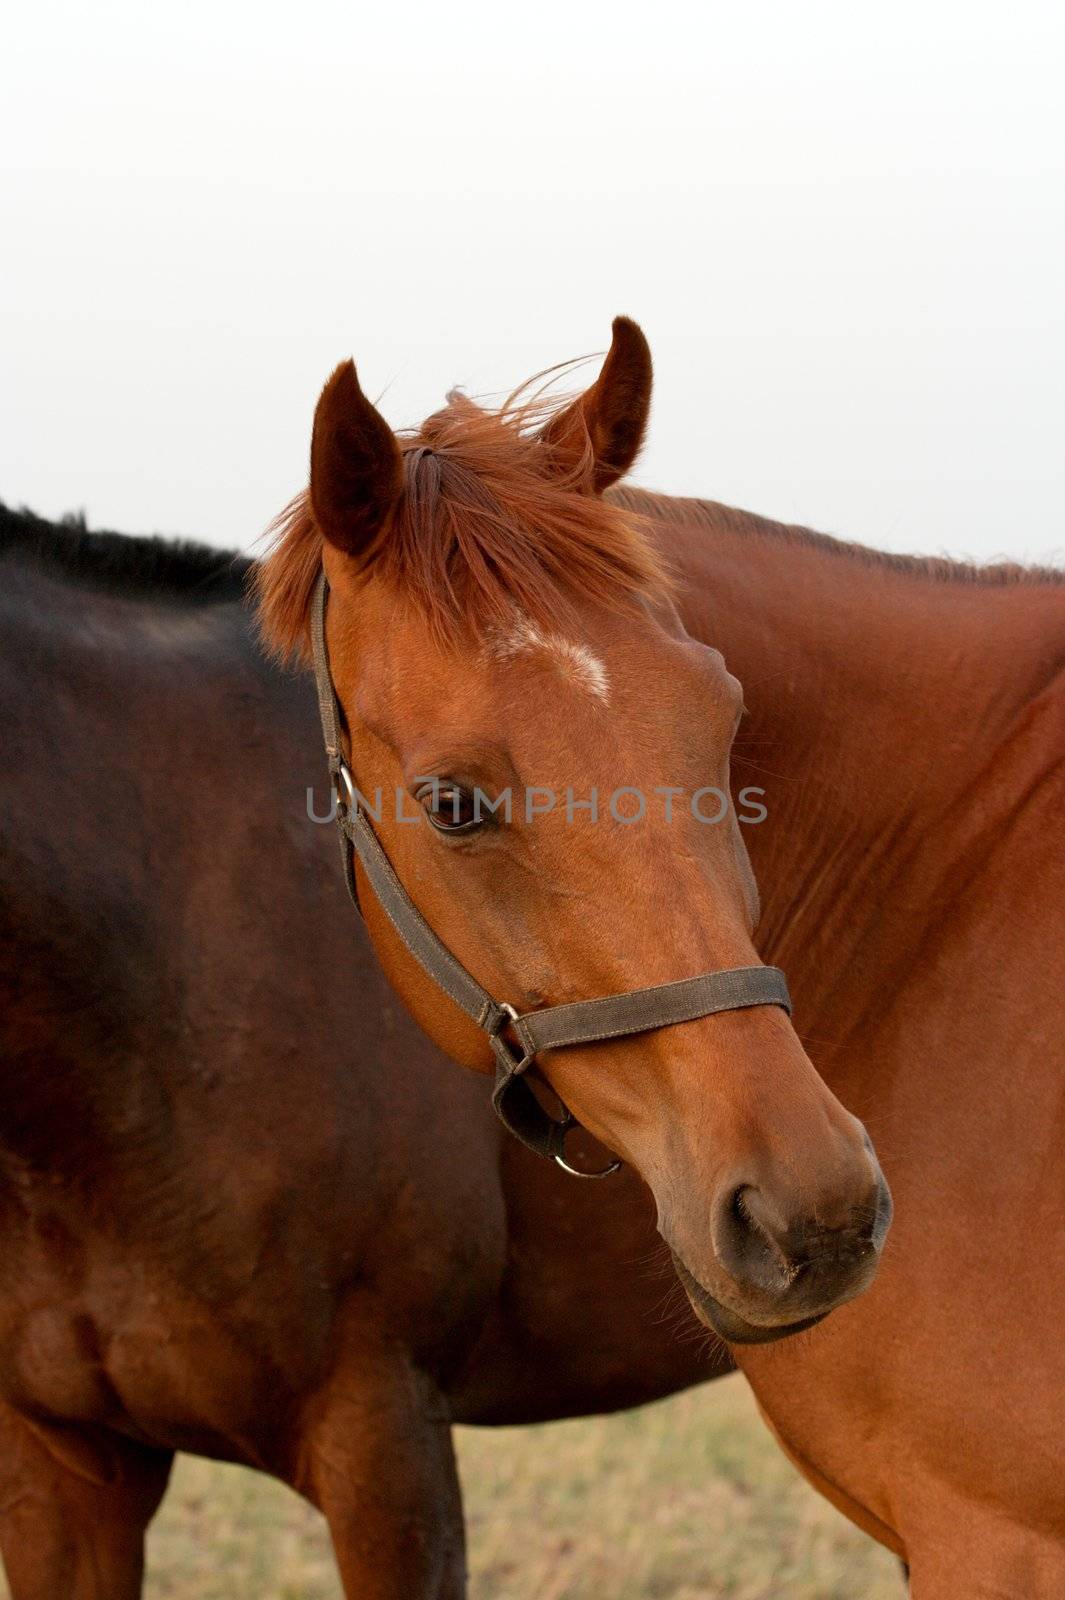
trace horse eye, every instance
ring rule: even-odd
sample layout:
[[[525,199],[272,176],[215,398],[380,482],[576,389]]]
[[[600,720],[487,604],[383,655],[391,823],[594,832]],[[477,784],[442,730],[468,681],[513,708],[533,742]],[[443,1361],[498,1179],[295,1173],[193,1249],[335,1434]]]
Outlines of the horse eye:
[[[438,783],[427,787],[416,796],[424,808],[430,822],[438,831],[446,833],[465,833],[474,831],[481,826],[483,821],[472,792],[456,784]]]

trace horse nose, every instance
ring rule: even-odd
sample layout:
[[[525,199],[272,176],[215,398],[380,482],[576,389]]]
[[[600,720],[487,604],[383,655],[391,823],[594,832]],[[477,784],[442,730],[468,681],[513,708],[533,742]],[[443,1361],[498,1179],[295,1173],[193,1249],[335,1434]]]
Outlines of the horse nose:
[[[716,1201],[712,1221],[713,1245],[719,1261],[743,1294],[769,1310],[797,1317],[824,1311],[858,1294],[871,1279],[890,1219],[890,1198],[881,1171],[870,1151],[866,1179],[847,1194],[835,1194],[832,1205],[806,1203],[769,1179],[726,1185]]]

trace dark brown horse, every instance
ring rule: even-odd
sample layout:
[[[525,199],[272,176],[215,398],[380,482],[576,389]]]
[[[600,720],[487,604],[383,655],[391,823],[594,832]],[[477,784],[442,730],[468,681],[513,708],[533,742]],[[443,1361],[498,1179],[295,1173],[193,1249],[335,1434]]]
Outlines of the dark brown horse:
[[[0,843],[0,1540],[14,1600],[132,1600],[140,1591],[143,1537],[178,1448],[257,1466],[294,1485],[327,1513],[346,1593],[383,1600],[452,1600],[463,1592],[462,1522],[448,1424],[529,1420],[634,1404],[728,1368],[724,1352],[679,1339],[660,1313],[666,1282],[646,1265],[656,1240],[650,1198],[631,1171],[605,1185],[582,1185],[527,1153],[492,1117],[485,1084],[443,1062],[390,995],[342,892],[332,832],[307,820],[306,787],[321,784],[321,756],[310,684],[269,669],[255,645],[242,597],[246,568],[217,553],[83,533],[0,512]]]
[[[685,800],[708,784],[723,792],[741,704],[737,673],[747,698],[743,743],[763,781],[768,820],[747,834],[765,898],[758,947],[788,971],[819,1078],[779,1008],[727,1013],[604,1043],[548,1050],[538,1069],[586,1126],[644,1174],[692,1305],[730,1340],[784,1446],[815,1484],[909,1561],[919,1600],[1065,1594],[1063,1243],[1063,782],[1065,587],[1055,576],[889,561],[705,504],[605,492],[633,461],[644,432],[652,378],[645,340],[621,318],[604,370],[587,395],[549,415],[517,400],[493,414],[456,395],[414,435],[396,437],[362,394],[349,362],[326,385],[315,416],[309,494],[292,505],[259,582],[267,634],[280,650],[302,650],[320,568],[329,580],[328,652],[348,731],[346,755],[361,793],[395,793],[409,808],[382,806],[373,823],[407,891],[442,940],[492,995],[520,1012],[750,962],[758,900],[735,817],[709,828]],[[377,954],[411,1009],[449,1054],[483,1072],[492,1060],[484,1038],[429,980],[362,877],[361,896]],[[875,1288],[844,1306],[868,1282],[886,1211],[863,1133],[831,1091],[863,1117],[883,1146],[900,1220]],[[624,816],[589,809],[590,792],[678,801]],[[781,1345],[755,1343],[841,1305],[823,1325]]]

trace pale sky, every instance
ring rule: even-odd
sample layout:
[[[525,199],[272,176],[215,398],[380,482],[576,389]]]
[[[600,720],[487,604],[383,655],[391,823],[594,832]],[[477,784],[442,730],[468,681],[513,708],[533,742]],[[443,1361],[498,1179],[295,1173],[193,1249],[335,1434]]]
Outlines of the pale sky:
[[[1065,10],[1057,3],[680,3],[658,0],[334,4],[35,0],[7,24],[0,150],[3,197],[0,498],[52,515],[84,507],[92,525],[173,533],[246,547],[305,478],[314,399],[334,363],[350,354],[393,425],[418,422],[453,384],[496,392],[561,359],[604,348],[616,311],[639,319],[654,349],[657,383],[650,438],[635,481],[672,492],[699,494],[892,549],[1065,561],[1065,95]]]

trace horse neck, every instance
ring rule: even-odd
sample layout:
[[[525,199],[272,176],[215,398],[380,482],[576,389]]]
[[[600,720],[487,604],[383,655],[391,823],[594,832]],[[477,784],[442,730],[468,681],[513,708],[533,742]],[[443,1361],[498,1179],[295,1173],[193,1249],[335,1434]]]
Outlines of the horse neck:
[[[720,649],[744,687],[747,710],[733,753],[734,785],[764,787],[767,820],[744,830],[762,896],[760,949],[792,974],[809,1017],[829,1010],[840,1026],[839,973],[849,963],[848,1005],[856,1022],[896,971],[901,983],[914,958],[915,934],[972,873],[1035,779],[1053,763],[1065,648],[1065,585],[1032,581],[1005,583],[934,575],[928,569],[879,562],[718,507],[663,503],[662,536],[682,575],[684,621],[694,636]]]

